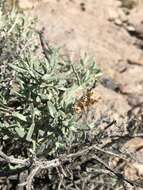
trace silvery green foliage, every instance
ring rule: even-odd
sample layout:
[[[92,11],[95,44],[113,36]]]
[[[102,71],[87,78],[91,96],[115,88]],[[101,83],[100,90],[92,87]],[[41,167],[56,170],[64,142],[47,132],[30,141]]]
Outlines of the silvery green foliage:
[[[38,35],[33,28],[34,28],[34,22],[28,21],[26,19],[23,15],[13,12],[9,15],[4,15],[1,10],[0,15],[0,133],[3,140],[7,140],[19,141],[29,143],[33,151],[40,154],[45,151],[49,154],[54,153],[58,150],[64,148],[68,142],[75,140],[74,135],[77,131],[77,117],[73,110],[73,106],[76,100],[78,91],[83,90],[85,91],[94,85],[100,72],[96,67],[95,61],[86,57],[77,64],[73,64],[68,60],[64,60],[60,55],[58,49],[52,48],[47,45],[44,50],[45,57],[38,58],[37,53],[38,55],[37,47],[39,46]],[[83,130],[81,126],[80,131]]]

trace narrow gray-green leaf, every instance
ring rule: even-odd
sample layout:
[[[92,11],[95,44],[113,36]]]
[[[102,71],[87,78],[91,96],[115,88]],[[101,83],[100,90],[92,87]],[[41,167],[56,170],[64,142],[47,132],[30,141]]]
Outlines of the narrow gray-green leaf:
[[[17,133],[19,137],[23,138],[25,134],[25,132],[23,128],[21,127],[16,127],[15,130]]]
[[[32,136],[34,131],[35,125],[35,123],[32,123],[27,134],[26,139],[27,141],[31,141],[32,140]]]
[[[13,69],[18,72],[25,73],[26,71],[26,70],[13,64],[9,64],[9,66]]]
[[[17,118],[21,120],[26,122],[27,121],[26,116],[25,116],[22,114],[18,112],[14,112],[13,111],[12,116]]]
[[[55,117],[55,115],[57,111],[54,105],[50,102],[48,102],[48,108],[51,116],[54,117]]]

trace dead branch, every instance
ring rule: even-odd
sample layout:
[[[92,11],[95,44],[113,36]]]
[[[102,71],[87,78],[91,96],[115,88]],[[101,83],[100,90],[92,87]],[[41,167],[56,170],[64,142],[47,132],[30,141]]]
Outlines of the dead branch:
[[[98,147],[97,145],[93,145],[91,146],[86,148],[82,150],[75,153],[72,153],[68,155],[63,155],[58,158],[51,160],[47,161],[43,161],[35,157],[28,159],[18,159],[11,157],[9,157],[2,152],[0,152],[0,155],[4,160],[5,158],[8,163],[12,163],[24,166],[24,167],[19,168],[21,171],[22,172],[24,168],[28,168],[27,169],[31,167],[32,166],[31,172],[28,177],[27,182],[27,190],[31,190],[32,188],[32,183],[34,178],[37,174],[39,172],[44,169],[55,168],[61,166],[65,163],[67,162],[70,163],[76,158],[87,154],[91,151],[95,150],[98,151],[114,156],[120,157],[122,159],[127,161],[127,159],[122,156],[119,155],[112,152],[110,152],[105,150],[104,151],[102,147]],[[108,166],[105,162],[96,155],[94,155],[94,159],[103,166],[114,175],[119,179],[124,181],[128,183],[133,186],[134,184],[130,181],[124,177],[124,176],[117,172],[113,169]],[[0,171],[0,174],[4,176],[7,176],[6,173],[7,175],[6,171]],[[13,175],[13,173],[14,172],[10,171],[7,173]],[[19,171],[20,170],[16,169],[14,175],[16,172],[19,173]]]

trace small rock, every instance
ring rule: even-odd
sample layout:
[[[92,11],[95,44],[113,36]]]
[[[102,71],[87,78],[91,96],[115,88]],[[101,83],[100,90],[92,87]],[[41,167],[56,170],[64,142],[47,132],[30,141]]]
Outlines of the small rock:
[[[110,78],[103,77],[101,80],[101,84],[106,88],[110,89],[114,91],[118,91],[119,90],[119,86],[120,85],[116,84],[116,82],[115,82]]]
[[[123,22],[122,24],[122,21],[118,18],[114,20],[114,23],[118,26],[122,26]]]
[[[127,25],[129,26],[126,26],[126,30],[129,32],[135,32],[135,27],[131,25]]]

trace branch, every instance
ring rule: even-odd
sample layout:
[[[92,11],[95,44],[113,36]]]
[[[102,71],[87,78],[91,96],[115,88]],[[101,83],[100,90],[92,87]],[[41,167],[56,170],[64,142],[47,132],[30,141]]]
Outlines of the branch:
[[[112,152],[111,152],[104,150],[103,150],[102,146],[101,148],[96,145],[92,145],[92,146],[86,148],[80,151],[67,155],[63,155],[58,158],[48,161],[43,161],[35,157],[28,159],[18,159],[10,157],[9,157],[2,152],[0,150],[0,155],[4,160],[5,158],[8,163],[20,164],[20,165],[24,166],[20,168],[14,170],[14,172],[10,170],[11,171],[0,171],[0,176],[4,176],[13,175],[17,173],[23,172],[23,170],[27,169],[32,166],[34,169],[31,170],[31,172],[28,177],[27,184],[27,190],[31,190],[32,186],[32,183],[33,179],[37,173],[43,169],[47,169],[59,167],[60,166],[67,162],[71,163],[72,161],[73,163],[72,159],[80,156],[87,155],[90,151],[95,150],[105,153],[110,155],[119,157],[124,160],[128,161],[127,159],[123,157]],[[117,172],[113,169],[108,166],[105,162],[96,155],[95,155],[91,158],[93,158],[102,165],[109,171],[117,177],[117,178],[126,182],[133,186],[134,186],[134,183],[125,178],[123,175]]]

